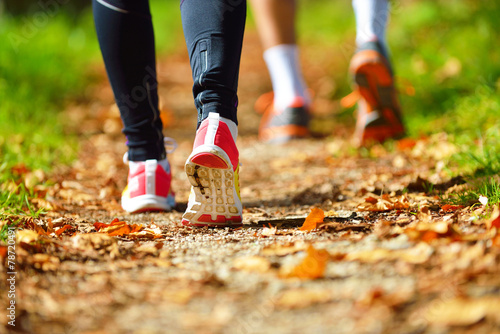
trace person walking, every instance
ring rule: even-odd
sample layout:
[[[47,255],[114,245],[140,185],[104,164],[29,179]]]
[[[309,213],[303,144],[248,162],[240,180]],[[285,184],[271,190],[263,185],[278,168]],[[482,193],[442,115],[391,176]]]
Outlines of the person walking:
[[[192,151],[184,167],[191,186],[191,193],[186,211],[182,219],[182,224],[197,226],[239,226],[242,222],[242,208],[239,191],[239,154],[235,143],[238,132],[237,109],[238,104],[237,89],[241,51],[246,15],[246,0],[181,0],[180,7],[185,40],[189,54],[193,80],[193,93],[198,123]],[[128,182],[121,199],[123,209],[131,213],[155,210],[171,210],[175,205],[175,195],[171,188],[171,168],[167,159],[167,147],[174,145],[175,140],[163,136],[163,125],[159,115],[154,34],[148,0],[93,0],[93,9],[96,31],[107,74],[124,124],[123,132],[127,139],[128,151],[125,156],[129,166]]]

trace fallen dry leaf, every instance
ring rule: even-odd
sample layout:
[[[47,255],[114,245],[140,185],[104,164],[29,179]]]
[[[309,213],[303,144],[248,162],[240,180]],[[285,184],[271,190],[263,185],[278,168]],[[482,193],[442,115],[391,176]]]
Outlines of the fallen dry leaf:
[[[195,294],[195,292],[190,289],[184,288],[185,289],[175,290],[164,290],[161,295],[164,299],[170,302],[172,302],[176,304],[183,305],[187,304],[193,298]]]
[[[281,308],[288,309],[298,309],[321,303],[325,303],[332,300],[332,296],[331,291],[327,290],[316,290],[301,288],[298,289],[288,290],[281,294],[278,298],[276,302],[276,306]]]
[[[358,210],[362,211],[383,212],[393,210],[405,210],[411,207],[408,198],[404,195],[399,196],[395,197],[391,197],[387,194],[385,194],[380,197],[376,197],[370,196],[365,198],[365,202],[362,203],[357,206]]]
[[[251,272],[258,272],[263,273],[268,271],[271,267],[271,262],[267,259],[263,257],[257,256],[248,256],[236,258],[233,262],[233,267],[236,269]]]
[[[150,225],[142,229],[141,231],[137,232],[131,232],[128,237],[135,238],[141,238],[154,239],[161,238],[162,236],[162,231],[160,227],[153,223],[150,224]]]
[[[52,256],[48,254],[36,253],[38,254],[35,254],[29,258],[29,263],[31,263],[36,269],[40,269],[44,271],[54,271],[58,269],[60,264],[59,258]]]
[[[488,229],[497,228],[497,230],[500,230],[500,211],[499,206],[495,206],[495,207],[490,219],[486,222],[486,225]]]
[[[58,237],[62,235],[61,234],[68,230],[73,229],[74,229],[74,227],[70,225],[65,225],[56,231],[55,232],[55,233]]]
[[[8,247],[6,246],[0,245],[0,259],[2,259],[2,260],[7,257],[8,251]]]
[[[316,279],[324,277],[324,275],[328,261],[330,260],[330,255],[327,250],[320,249],[322,250],[315,249],[311,244],[307,250],[307,254],[303,261],[295,267],[288,273],[281,273],[282,277],[292,278],[293,277],[306,280],[309,279]]]
[[[94,223],[94,227],[98,233],[99,232],[106,233],[111,236],[122,236],[137,232],[140,232],[143,228],[143,226],[139,224],[134,224],[130,225],[123,221],[119,221],[117,217],[109,224],[100,223],[98,222]]]
[[[430,222],[426,221],[420,221],[417,225],[413,227],[409,227],[404,230],[404,233],[409,236],[410,239],[414,241],[423,241],[429,243],[437,239],[443,238],[447,238],[451,241],[458,241],[463,240],[462,234],[458,228],[454,225],[447,221]]]
[[[416,146],[417,142],[415,139],[409,138],[403,138],[397,142],[397,146],[398,150],[402,151],[411,149]]]
[[[145,263],[155,265],[156,267],[163,268],[168,268],[172,266],[172,262],[168,260],[161,258],[149,257],[146,261]]]
[[[25,229],[23,230],[18,230],[16,233],[16,242],[19,243],[23,242],[28,244],[32,242],[37,240],[40,234],[32,230]]]
[[[433,248],[426,243],[422,242],[413,247],[406,249],[400,249],[396,250],[381,248],[371,250],[348,253],[344,259],[347,261],[358,261],[366,263],[374,263],[382,261],[386,261],[401,260],[408,263],[415,264],[421,264],[426,262],[433,253]]]
[[[110,254],[111,258],[115,258],[119,255],[119,251],[116,239],[104,233],[89,233],[87,234],[76,234],[71,237],[72,242],[74,247],[82,251],[88,251],[97,250],[100,254],[106,253]]]
[[[157,254],[162,247],[163,247],[163,243],[159,242],[160,243],[150,242],[146,242],[139,246],[135,249],[138,253],[139,252],[150,254]]]
[[[304,223],[300,229],[302,231],[311,231],[317,228],[319,224],[323,222],[325,216],[323,210],[318,208],[312,208],[310,213],[309,214],[306,218]]]
[[[500,297],[482,297],[477,299],[467,298],[457,298],[446,300],[439,300],[435,301],[425,310],[424,317],[426,320],[433,324],[451,326],[466,326],[474,324],[486,317],[491,317],[499,321],[498,315],[498,311],[500,308]]]
[[[446,204],[441,207],[441,211],[442,210],[445,212],[453,212],[463,208],[465,207],[461,205],[452,205]]]
[[[261,236],[272,236],[277,234],[277,227],[264,227],[261,233]]]
[[[307,248],[307,244],[302,242],[290,242],[292,243],[282,244],[273,244],[262,249],[261,254],[265,256],[284,256],[306,250]]]

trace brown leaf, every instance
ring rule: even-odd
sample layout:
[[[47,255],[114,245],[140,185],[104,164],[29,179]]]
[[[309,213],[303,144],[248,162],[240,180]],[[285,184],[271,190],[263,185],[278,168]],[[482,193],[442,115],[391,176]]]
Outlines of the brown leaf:
[[[276,302],[276,305],[281,308],[290,309],[298,309],[307,307],[313,305],[327,302],[332,300],[332,296],[331,291],[327,290],[316,290],[301,288],[298,289],[288,290],[279,296]]]
[[[86,234],[76,234],[71,237],[72,242],[74,247],[82,251],[91,251],[96,250],[102,253],[109,253],[112,259],[119,255],[119,250],[116,239],[104,233],[88,233]]]
[[[240,270],[251,272],[258,272],[263,273],[269,271],[271,264],[269,260],[263,257],[257,256],[248,256],[236,258],[233,262],[233,267]]]
[[[407,138],[403,138],[397,142],[397,146],[398,150],[402,151],[406,150],[411,149],[416,146],[417,142],[415,139]]]
[[[461,205],[452,205],[446,204],[441,207],[441,211],[442,210],[445,212],[453,212],[463,208],[465,207]]]
[[[300,264],[299,264],[289,273],[282,275],[285,277],[294,277],[306,280],[309,279],[315,279],[324,277],[325,270],[328,262],[330,258],[328,251],[322,249],[320,250],[315,249],[311,244],[307,250],[307,255]]]
[[[30,171],[27,166],[23,163],[19,163],[11,168],[11,173],[16,176],[22,176],[26,174]]]
[[[64,225],[64,226],[56,231],[55,232],[55,233],[58,237],[61,236],[62,233],[66,231],[74,228],[73,226],[69,225]]]
[[[261,254],[265,256],[284,256],[306,250],[307,248],[306,244],[304,243],[297,243],[291,242],[293,243],[283,244],[274,244],[267,246],[262,249]]]
[[[500,298],[496,297],[482,297],[476,299],[462,298],[458,298],[447,300],[437,300],[430,305],[425,311],[424,316],[426,320],[433,324],[449,326],[468,326],[476,323],[486,317],[490,316],[495,318],[500,308]]]
[[[131,233],[132,230],[128,224],[124,222],[121,223],[123,224],[118,224],[111,226],[105,228],[101,230],[101,232],[108,233],[108,235],[113,236],[122,236]]]
[[[26,230],[18,230],[16,233],[16,242],[20,243],[21,242],[28,243],[28,244],[32,242],[37,240],[40,234],[34,231],[25,229]]]
[[[495,207],[490,219],[486,222],[486,225],[488,229],[497,228],[497,230],[500,230],[500,211],[499,206],[495,206]]]
[[[32,256],[29,261],[36,269],[40,269],[44,271],[54,271],[58,269],[59,268],[60,262],[58,258],[47,254],[37,253]]]
[[[453,241],[458,241],[463,240],[463,236],[458,228],[446,221],[432,222],[423,221],[418,223],[415,227],[410,227],[404,230],[405,234],[409,236],[411,240],[418,241],[423,241],[429,243],[437,239],[443,238],[447,238]]]
[[[143,235],[137,233],[145,228],[140,224],[134,224],[130,225],[123,221],[119,221],[116,217],[110,224],[105,224],[97,222],[93,224],[96,231],[106,233],[111,236],[124,236],[132,234],[132,237],[136,237],[147,236],[148,232],[143,233]],[[155,231],[149,231],[149,235],[155,235]]]
[[[273,227],[269,226],[271,227],[264,227],[261,233],[261,236],[272,236],[277,234],[277,227]]]
[[[363,211],[381,212],[393,210],[404,210],[409,209],[410,205],[409,201],[405,195],[394,197],[390,197],[387,193],[382,196],[377,198],[372,196],[365,198],[365,202],[360,204],[357,206],[358,210]]]
[[[5,246],[0,245],[0,259],[2,259],[2,260],[7,257],[8,249],[8,248],[9,247]]]
[[[348,253],[345,257],[345,260],[350,261],[358,261],[366,263],[376,263],[382,261],[388,261],[401,260],[408,263],[417,264],[425,263],[433,253],[433,248],[425,243],[420,243],[411,248],[398,250],[394,250],[382,248],[364,251]]]
[[[323,222],[325,216],[323,210],[318,208],[312,208],[310,213],[306,218],[304,223],[300,229],[302,231],[311,231],[317,228],[319,224]]]

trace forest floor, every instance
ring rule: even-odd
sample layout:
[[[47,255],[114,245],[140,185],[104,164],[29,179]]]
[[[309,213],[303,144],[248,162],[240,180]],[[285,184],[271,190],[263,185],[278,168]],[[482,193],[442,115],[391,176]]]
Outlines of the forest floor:
[[[188,228],[179,224],[189,195],[189,183],[182,167],[191,150],[197,118],[191,94],[192,79],[185,49],[159,60],[160,95],[166,135],[177,140],[179,147],[169,158],[173,171],[173,186],[178,204],[173,212],[127,215],[120,207],[120,194],[126,183],[127,168],[121,160],[126,149],[117,108],[113,106],[112,94],[101,68],[102,82],[93,88],[95,98],[90,104],[69,106],[66,114],[81,135],[81,152],[78,160],[70,167],[55,167],[51,185],[37,188],[40,195],[32,204],[51,210],[37,218],[25,219],[16,234],[15,279],[16,310],[15,327],[9,325],[9,317],[0,316],[0,332],[40,333],[358,333],[500,333],[500,219],[482,217],[488,211],[481,205],[466,207],[444,204],[441,197],[464,186],[462,178],[449,178],[442,159],[455,149],[443,133],[420,139],[395,141],[394,150],[378,144],[358,154],[349,141],[353,124],[335,124],[339,103],[328,98],[335,84],[326,75],[333,66],[345,72],[345,61],[333,63],[325,56],[320,64],[304,63],[306,79],[316,93],[313,124],[322,135],[280,146],[265,145],[256,139],[260,116],[252,110],[257,97],[271,88],[257,37],[251,32],[245,38],[240,77],[239,140],[244,227],[237,229]],[[8,248],[0,247],[4,268],[0,274],[1,302],[3,312],[9,304]],[[301,228],[307,215],[311,228]]]

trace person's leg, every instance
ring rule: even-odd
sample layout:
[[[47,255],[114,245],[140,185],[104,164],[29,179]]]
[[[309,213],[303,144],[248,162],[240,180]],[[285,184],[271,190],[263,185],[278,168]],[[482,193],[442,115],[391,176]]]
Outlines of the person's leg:
[[[169,210],[174,204],[173,195],[170,191],[171,172],[167,160],[158,105],[154,36],[148,0],[93,0],[93,8],[96,30],[106,69],[124,125],[123,131],[127,138],[129,165],[130,169],[127,189],[123,191],[122,202],[123,208],[130,212],[149,210]]]
[[[294,102],[296,97],[301,97],[308,101],[307,90],[300,67],[299,52],[296,42],[295,26],[296,4],[296,0],[251,0],[251,2],[259,34],[264,51],[264,56],[271,78],[273,86],[275,107],[279,109],[284,109]]]
[[[93,7],[96,30],[102,54],[107,72],[124,125],[123,131],[127,138],[129,150],[129,161],[144,161],[148,159],[160,159],[165,158],[165,151],[163,143],[162,124],[159,116],[156,72],[154,35],[149,6],[149,2],[145,0],[93,0]]]
[[[363,145],[373,142],[382,142],[390,138],[398,138],[403,136],[405,132],[402,120],[397,92],[395,87],[392,67],[388,56],[389,52],[385,40],[386,27],[389,14],[388,0],[353,0],[352,3],[356,18],[357,33],[356,38],[357,50],[351,61],[350,72],[353,78],[358,96],[357,122],[354,137],[356,144]]]
[[[263,55],[272,81],[273,92],[264,95],[256,102],[256,109],[264,114],[259,131],[259,139],[270,142],[284,142],[295,137],[302,137],[306,135],[308,122],[307,110],[310,100],[300,67],[299,52],[296,42],[295,26],[296,0],[251,0],[254,15],[262,44],[265,51]]]
[[[181,0],[181,11],[184,33],[191,63],[194,84],[193,93],[198,114],[198,127],[192,153],[187,160],[185,168],[192,189],[187,209],[181,222],[186,225],[199,226],[240,226],[242,221],[242,207],[239,195],[239,182],[238,177],[239,157],[235,142],[237,134],[237,89],[241,51],[246,14],[246,0]]]
[[[356,19],[356,44],[358,48],[361,47],[368,42],[378,41],[381,45],[384,51],[384,55],[387,57],[386,31],[389,14],[389,5],[387,0],[353,0],[352,4]]]

